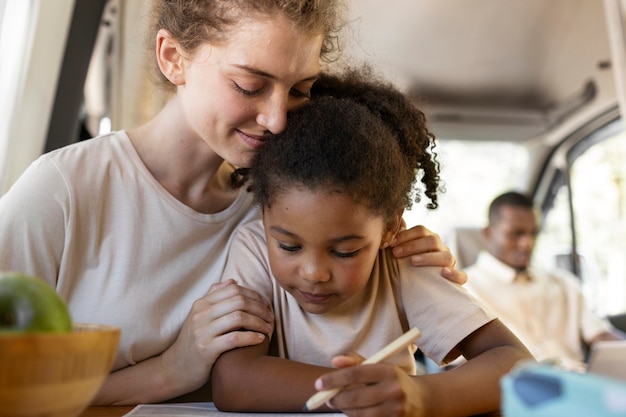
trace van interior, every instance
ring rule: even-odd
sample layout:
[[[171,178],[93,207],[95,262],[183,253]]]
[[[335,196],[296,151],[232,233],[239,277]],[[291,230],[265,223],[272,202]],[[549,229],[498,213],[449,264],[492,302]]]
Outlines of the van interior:
[[[540,265],[567,267],[579,277],[589,303],[599,315],[618,316],[626,312],[626,141],[621,115],[626,101],[626,43],[624,3],[620,0],[406,0],[389,3],[381,0],[348,0],[348,26],[342,34],[343,49],[340,62],[367,62],[406,92],[424,111],[436,137],[445,189],[438,209],[432,212],[417,206],[405,215],[408,226],[422,224],[440,234],[458,258],[460,268],[472,263],[481,244],[480,230],[486,222],[487,206],[494,196],[509,189],[529,193],[541,209],[542,227],[533,261]],[[0,0],[0,196],[35,158],[44,152],[108,131],[136,126],[151,116],[165,100],[146,75],[145,32],[149,1],[131,0]]]

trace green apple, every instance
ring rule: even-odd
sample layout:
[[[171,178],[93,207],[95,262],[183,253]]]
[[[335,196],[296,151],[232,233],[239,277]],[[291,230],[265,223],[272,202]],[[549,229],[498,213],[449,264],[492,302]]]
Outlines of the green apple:
[[[0,333],[10,333],[23,332],[29,333],[40,332],[71,332],[72,324],[71,317],[67,306],[64,301],[47,282],[37,278],[17,272],[0,272]]]

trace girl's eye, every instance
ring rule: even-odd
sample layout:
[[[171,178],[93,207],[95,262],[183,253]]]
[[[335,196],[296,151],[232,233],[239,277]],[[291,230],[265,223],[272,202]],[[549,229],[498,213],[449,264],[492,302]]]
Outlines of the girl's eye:
[[[237,92],[246,96],[254,96],[260,93],[261,92],[261,88],[260,88],[256,90],[248,90],[243,88],[235,82],[232,82],[233,87]]]
[[[285,251],[288,252],[296,252],[300,250],[302,248],[299,246],[291,246],[280,243],[278,245],[280,249]]]
[[[361,250],[357,250],[350,252],[341,252],[333,250],[334,251],[332,251],[335,256],[342,258],[351,258],[357,256],[360,251]]]

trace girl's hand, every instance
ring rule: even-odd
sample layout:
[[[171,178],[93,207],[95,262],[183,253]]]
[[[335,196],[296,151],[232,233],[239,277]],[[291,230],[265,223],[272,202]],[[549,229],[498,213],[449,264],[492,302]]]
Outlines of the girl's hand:
[[[467,275],[464,271],[456,269],[456,260],[446,245],[444,245],[439,235],[420,225],[407,229],[398,232],[395,239],[390,245],[393,249],[393,255],[399,258],[410,256],[411,264],[415,266],[439,266],[443,267],[441,273],[443,277],[459,284],[464,284],[467,280]]]
[[[420,383],[417,377],[411,377],[399,368],[388,364],[372,364],[374,365],[351,366],[326,374],[318,379],[315,384],[316,389],[321,390],[344,387],[330,402],[329,407],[339,409],[348,416],[369,417],[418,417],[427,415],[425,406],[426,392]],[[333,365],[344,365],[360,363],[357,356],[347,355],[333,358]]]
[[[273,329],[274,317],[267,301],[254,291],[237,285],[233,279],[211,286],[206,296],[195,301],[174,344],[162,354],[165,371],[169,373],[168,381],[175,381],[185,387],[184,393],[201,387],[208,379],[213,365],[221,353],[232,349],[261,343]]]

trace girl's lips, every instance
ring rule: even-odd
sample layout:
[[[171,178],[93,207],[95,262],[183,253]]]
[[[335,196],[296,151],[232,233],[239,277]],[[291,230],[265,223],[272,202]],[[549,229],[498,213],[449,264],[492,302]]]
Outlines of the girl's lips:
[[[265,142],[268,138],[268,136],[264,136],[254,135],[247,134],[241,131],[238,131],[243,141],[247,144],[254,149],[260,149],[265,143]]]
[[[323,303],[330,299],[332,295],[326,294],[315,294],[301,291],[301,295],[308,301],[314,303]]]

